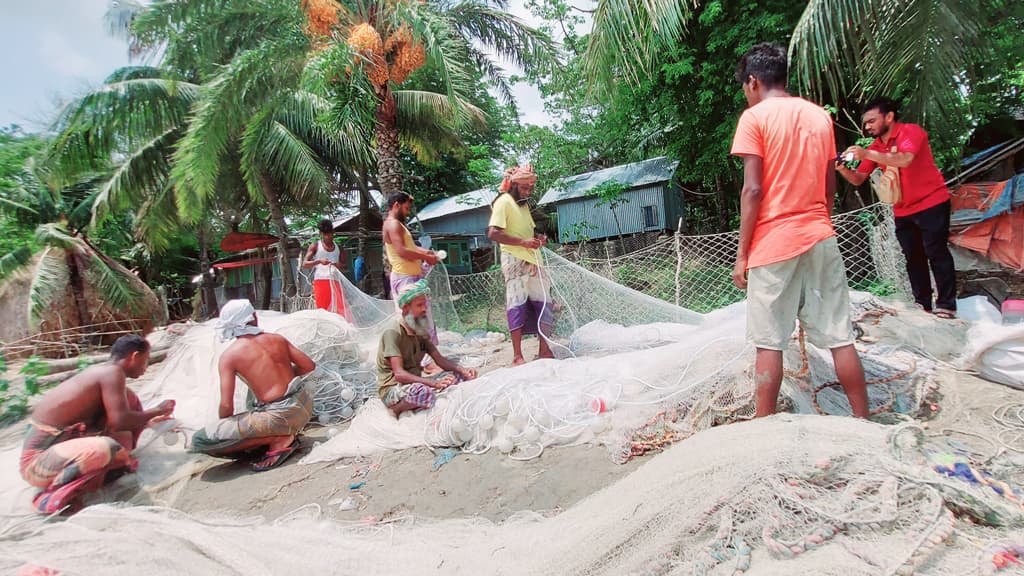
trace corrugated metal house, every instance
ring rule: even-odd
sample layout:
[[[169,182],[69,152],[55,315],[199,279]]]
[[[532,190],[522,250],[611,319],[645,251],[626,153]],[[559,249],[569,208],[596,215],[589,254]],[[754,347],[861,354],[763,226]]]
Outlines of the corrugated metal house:
[[[490,217],[490,207],[497,195],[497,190],[493,188],[485,188],[436,201],[420,209],[415,217],[421,223],[424,232],[432,236],[461,235],[476,239],[477,245],[470,248],[486,247],[490,243],[487,237],[487,228]]]
[[[559,179],[544,195],[538,204],[542,206],[554,205],[556,209],[560,242],[574,242],[666,230],[675,230],[679,219],[683,214],[682,196],[672,177],[679,162],[663,157],[652,159]],[[603,184],[614,181],[627,187],[615,209],[593,194],[596,189]]]
[[[448,254],[445,264],[449,271],[458,274],[469,274],[472,270],[472,251],[490,246],[490,241],[487,237],[487,228],[490,217],[490,207],[497,194],[497,190],[493,188],[486,188],[435,201],[419,210],[414,219],[419,221],[424,233],[431,237],[431,248],[435,250],[445,250]]]

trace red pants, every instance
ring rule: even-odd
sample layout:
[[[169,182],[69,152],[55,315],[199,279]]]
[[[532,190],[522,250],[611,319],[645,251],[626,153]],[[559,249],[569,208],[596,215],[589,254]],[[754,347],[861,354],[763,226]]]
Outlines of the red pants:
[[[318,279],[313,281],[313,293],[317,308],[327,310],[338,314],[347,317],[345,301],[340,282],[327,279]]]

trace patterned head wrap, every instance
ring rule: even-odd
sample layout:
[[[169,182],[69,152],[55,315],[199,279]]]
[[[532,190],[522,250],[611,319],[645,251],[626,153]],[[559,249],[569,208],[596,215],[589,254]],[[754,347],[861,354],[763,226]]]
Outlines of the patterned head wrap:
[[[523,167],[516,166],[505,170],[504,178],[500,186],[500,192],[508,192],[512,183],[520,182],[532,185],[536,182],[537,177],[530,165]]]
[[[430,295],[430,291],[426,281],[424,280],[420,280],[405,287],[398,297],[398,304],[400,308],[403,308],[417,298]]]
[[[260,327],[247,324],[255,318],[255,311],[251,303],[245,299],[230,300],[221,308],[216,328],[221,341],[225,342],[243,335],[254,335],[264,332]]]

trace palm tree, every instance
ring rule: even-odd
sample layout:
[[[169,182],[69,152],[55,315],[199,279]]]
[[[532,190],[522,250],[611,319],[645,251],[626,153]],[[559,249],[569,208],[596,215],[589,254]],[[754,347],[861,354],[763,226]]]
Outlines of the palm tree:
[[[134,55],[159,60],[161,67],[131,67],[129,79],[118,73],[97,91],[70,104],[58,120],[57,164],[73,175],[97,159],[116,157],[120,162],[120,177],[108,183],[109,192],[96,204],[96,216],[103,216],[111,203],[121,208],[160,206],[153,219],[140,218],[139,234],[157,249],[181,226],[199,226],[214,213],[239,207],[239,191],[249,196],[240,202],[252,209],[265,205],[280,233],[280,252],[287,255],[288,235],[283,199],[324,205],[340,166],[350,162],[369,163],[368,137],[357,130],[331,132],[317,120],[330,112],[331,103],[299,86],[309,44],[301,32],[302,15],[297,5],[281,1],[197,0],[186,2],[168,0],[145,5],[134,2],[117,2],[107,14],[110,30],[129,35]],[[285,294],[294,294],[295,278],[289,265],[282,266]]]
[[[983,25],[988,0],[981,7],[958,0],[810,0],[792,36],[789,49],[794,77],[800,89],[822,100],[828,97],[860,99],[868,95],[905,93],[912,117],[943,129],[961,120],[954,112],[961,109],[970,86],[964,86],[967,64],[985,45]],[[691,3],[672,0],[626,3],[615,0],[599,0],[585,57],[588,74],[604,89],[618,78],[634,84],[653,73],[659,55],[685,41],[685,27],[691,17]]]
[[[99,250],[88,238],[91,222],[91,208],[102,191],[102,184],[109,176],[91,173],[73,184],[60,187],[50,173],[30,159],[16,180],[16,185],[0,191],[0,209],[24,223],[36,225],[36,241],[41,248],[35,256],[26,249],[20,249],[0,259],[0,267],[10,272],[33,261],[38,255],[38,263],[31,283],[29,315],[30,322],[37,323],[61,305],[60,297],[70,287],[73,308],[76,318],[61,316],[64,327],[85,326],[95,323],[99,312],[87,297],[87,286],[93,286],[106,306],[113,310],[134,314],[142,309],[142,284],[122,267]]]
[[[483,114],[465,99],[474,69],[493,83],[508,101],[512,101],[510,86],[501,69],[493,63],[488,51],[521,67],[529,65],[550,66],[554,61],[554,44],[548,36],[507,13],[507,1],[447,0],[433,1],[411,0],[301,0],[307,19],[305,30],[316,51],[325,52],[324,62],[330,64],[330,78],[336,82],[340,76],[347,92],[355,77],[365,76],[372,90],[375,149],[377,153],[377,178],[381,192],[385,195],[401,190],[403,182],[399,153],[403,141],[419,152],[427,152],[438,145],[433,134],[453,136],[470,124],[483,124]],[[440,81],[444,93],[398,90],[399,86],[421,67]]]

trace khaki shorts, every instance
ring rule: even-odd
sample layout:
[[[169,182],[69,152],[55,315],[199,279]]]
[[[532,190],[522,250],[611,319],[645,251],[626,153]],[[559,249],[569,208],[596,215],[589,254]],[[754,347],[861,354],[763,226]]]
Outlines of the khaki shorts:
[[[816,243],[808,252],[781,262],[749,269],[748,274],[747,303],[747,339],[759,349],[785,350],[795,328],[795,321],[798,317],[810,342],[821,348],[832,349],[853,344],[853,336],[849,313],[849,295],[845,269],[835,236]]]

